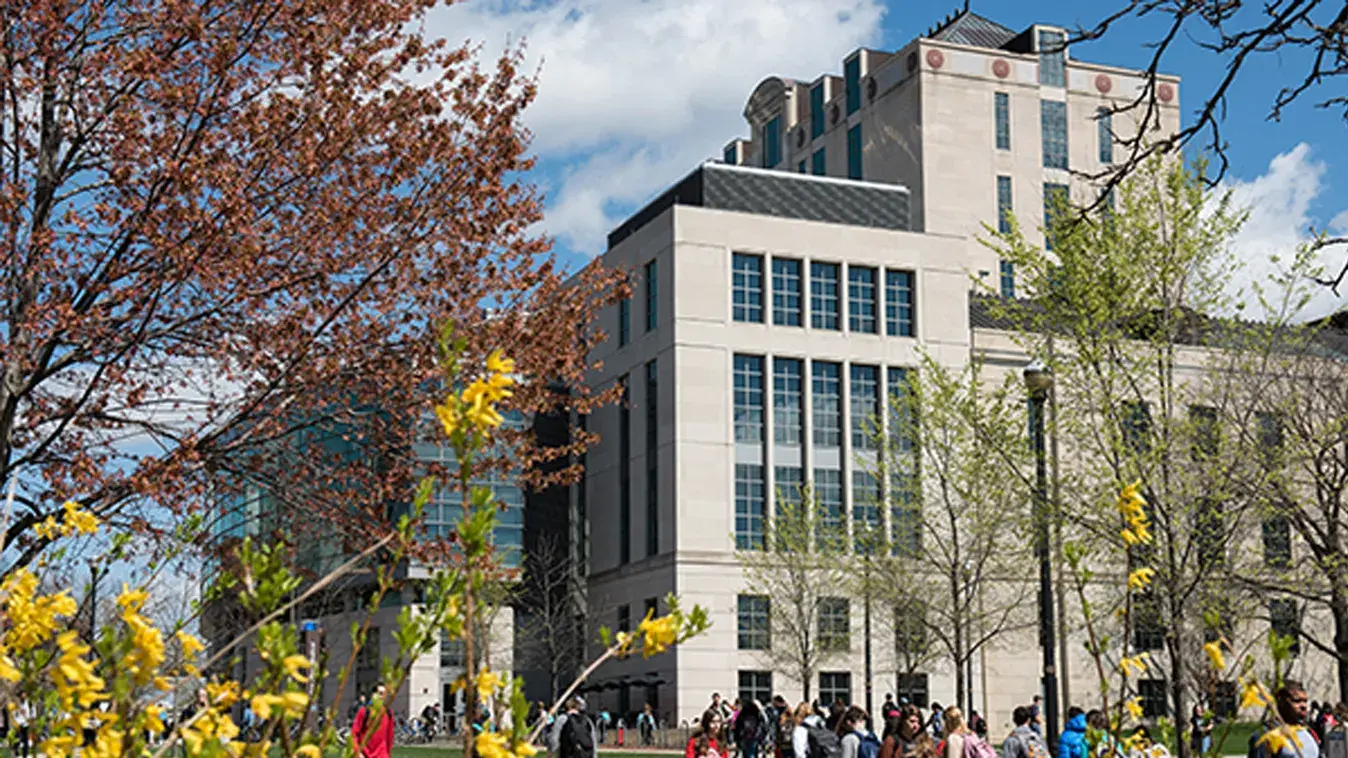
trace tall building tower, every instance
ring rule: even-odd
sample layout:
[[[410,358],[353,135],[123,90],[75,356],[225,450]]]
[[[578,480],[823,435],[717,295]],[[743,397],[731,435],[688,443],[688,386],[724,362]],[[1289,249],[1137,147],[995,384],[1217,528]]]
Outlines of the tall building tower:
[[[629,630],[669,592],[710,608],[714,625],[708,634],[657,658],[607,663],[592,683],[592,702],[629,719],[647,703],[669,723],[696,720],[713,692],[767,700],[772,694],[864,703],[862,611],[843,589],[821,606],[816,630],[841,646],[806,683],[765,662],[771,599],[746,590],[736,553],[762,548],[775,494],[809,481],[830,524],[854,535],[857,523],[882,526],[896,541],[910,524],[871,505],[887,486],[867,473],[871,442],[863,429],[926,353],[951,368],[967,365],[987,317],[972,295],[978,280],[1007,296],[1017,296],[1015,273],[975,238],[1013,213],[1032,239],[1055,192],[1098,197],[1089,177],[1121,157],[1117,138],[1135,135],[1141,121],[1121,107],[1153,85],[1156,97],[1144,123],[1168,132],[1179,125],[1177,79],[1076,60],[1063,48],[1064,30],[1039,24],[1018,32],[965,10],[894,52],[859,49],[842,60],[842,76],[826,73],[809,82],[771,76],[756,87],[744,108],[750,137],[729,141],[720,160],[698,168],[611,233],[604,263],[630,271],[635,295],[600,316],[610,339],[594,351],[597,386],[622,386],[625,400],[584,420],[602,439],[588,454],[585,478],[574,494],[589,524],[587,602],[592,625]],[[981,661],[973,680],[990,724],[1009,724],[1011,709],[1027,699],[1039,665],[1033,629],[1006,643],[996,662]],[[900,677],[892,627],[877,623],[873,638],[875,688],[921,701],[951,701],[955,678],[947,662]]]

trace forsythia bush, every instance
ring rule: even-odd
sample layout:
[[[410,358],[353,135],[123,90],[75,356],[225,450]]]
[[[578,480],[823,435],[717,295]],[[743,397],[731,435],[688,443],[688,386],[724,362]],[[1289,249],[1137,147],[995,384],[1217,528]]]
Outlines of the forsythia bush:
[[[418,487],[411,512],[388,533],[332,573],[306,586],[286,565],[283,549],[244,541],[236,552],[240,574],[217,577],[214,593],[235,592],[242,607],[261,620],[208,657],[204,645],[179,622],[174,629],[160,629],[143,614],[150,590],[125,584],[116,598],[116,616],[95,632],[88,645],[73,626],[78,605],[67,589],[42,594],[37,572],[16,569],[0,585],[0,605],[5,621],[0,643],[0,677],[9,687],[9,708],[31,708],[30,733],[46,758],[66,758],[90,738],[81,753],[98,757],[161,755],[179,744],[191,758],[286,755],[317,758],[336,746],[336,698],[324,714],[310,699],[311,687],[330,682],[342,692],[383,596],[397,585],[393,570],[413,552],[422,511],[436,483],[428,478]],[[465,344],[447,328],[439,338],[445,386],[453,388],[434,409],[459,466],[450,483],[463,494],[457,537],[458,551],[430,570],[417,607],[404,607],[394,632],[399,654],[383,661],[383,679],[392,698],[404,682],[414,660],[436,649],[442,637],[464,639],[467,671],[458,684],[466,691],[469,720],[487,701],[509,702],[511,718],[496,731],[465,735],[465,754],[497,758],[529,758],[541,724],[529,725],[521,680],[474,667],[472,623],[484,613],[481,589],[486,583],[509,580],[491,547],[498,507],[490,488],[472,485],[475,457],[487,447],[502,419],[498,405],[510,397],[517,367],[499,351],[491,352],[481,373],[461,369]],[[377,585],[364,623],[352,625],[352,658],[338,671],[321,672],[298,650],[299,630],[284,621],[290,608],[321,591],[343,573],[373,569]],[[573,685],[564,698],[605,660],[631,654],[654,655],[707,629],[707,613],[697,606],[685,614],[672,596],[667,617],[648,616],[634,633],[605,636],[606,650]],[[193,714],[169,729],[159,701],[175,688],[173,682],[205,677],[205,697]],[[73,503],[66,503],[62,519],[49,519],[34,529],[51,540],[99,532],[99,520]],[[216,666],[250,645],[265,665],[251,682],[235,682],[212,675]],[[254,740],[244,742],[231,713],[246,702],[261,725]],[[175,638],[181,654],[177,663],[168,663],[166,638]],[[386,704],[375,701],[370,718],[377,724]],[[360,745],[341,746],[345,755],[356,754]]]

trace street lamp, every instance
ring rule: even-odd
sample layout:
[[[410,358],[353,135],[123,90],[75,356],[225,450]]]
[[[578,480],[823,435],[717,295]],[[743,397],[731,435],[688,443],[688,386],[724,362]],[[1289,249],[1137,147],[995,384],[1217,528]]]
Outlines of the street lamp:
[[[1045,447],[1045,407],[1047,398],[1054,385],[1054,377],[1048,366],[1037,358],[1024,368],[1023,377],[1029,396],[1029,423],[1036,470],[1033,510],[1036,539],[1036,554],[1039,564],[1039,639],[1042,651],[1042,686],[1044,698],[1045,728],[1049,755],[1055,755],[1058,736],[1058,686],[1055,659],[1055,635],[1050,548],[1050,523],[1047,490],[1047,477]]]

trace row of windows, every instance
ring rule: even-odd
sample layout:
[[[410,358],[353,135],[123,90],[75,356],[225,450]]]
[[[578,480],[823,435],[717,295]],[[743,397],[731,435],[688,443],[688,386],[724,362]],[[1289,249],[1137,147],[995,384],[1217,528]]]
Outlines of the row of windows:
[[[646,511],[645,542],[647,556],[659,554],[658,484],[659,480],[657,446],[658,418],[658,362],[653,360],[645,364],[644,404],[645,408]],[[630,375],[623,375],[618,381],[622,394],[619,410],[619,560],[622,565],[631,562],[632,495],[631,490],[632,419],[631,408]]]
[[[885,333],[891,336],[914,336],[914,275],[912,271],[852,265],[847,267],[847,324],[850,332],[878,334],[880,330],[880,313],[884,314]],[[764,255],[736,253],[732,257],[732,318],[739,323],[765,323],[768,311]],[[798,327],[804,324],[804,265],[800,259],[773,257],[771,261],[771,319],[773,325]],[[840,280],[844,266],[836,263],[811,262],[809,266],[809,302],[810,324],[812,328],[839,331],[842,325]]]
[[[657,260],[654,259],[645,264],[643,271],[643,281],[645,312],[645,331],[650,332],[654,330],[658,322],[658,310],[659,288]],[[626,346],[631,340],[631,308],[630,299],[625,298],[618,303],[619,313],[619,322],[618,331],[619,347]]]
[[[1065,101],[1041,100],[1042,155],[1044,167],[1066,169],[1069,165],[1067,107]],[[994,92],[995,145],[998,150],[1011,150],[1010,111],[1010,94],[1003,92]],[[1106,107],[1099,107],[1096,112],[1098,157],[1102,163],[1112,163],[1113,157],[1112,110]]]
[[[825,671],[818,674],[818,703],[830,705],[837,703],[852,704],[852,685],[850,672],[833,672]],[[765,704],[775,695],[772,672],[757,670],[739,670],[738,675],[739,688],[737,695],[742,702],[752,699]],[[929,700],[928,674],[906,674],[901,676],[898,696],[921,708],[927,707]]]
[[[742,594],[737,597],[737,647],[741,650],[765,651],[771,649],[771,597],[763,595]],[[826,597],[820,599],[816,613],[817,640],[820,650],[829,652],[846,651],[851,648],[850,605],[848,598]],[[894,607],[895,649],[901,651],[917,651],[925,649],[928,644],[926,606]]]
[[[758,444],[766,442],[766,375],[768,359],[760,355],[735,354],[733,358],[733,408],[734,438],[736,442]],[[803,358],[771,357],[774,442],[780,445],[802,445],[804,438],[804,381],[807,363]],[[811,399],[812,440],[817,447],[840,448],[843,440],[843,363],[813,360],[809,362]],[[847,372],[850,405],[848,430],[852,450],[875,451],[881,430],[881,366],[849,363]],[[889,367],[886,374],[890,402],[905,396],[910,379],[907,368]],[[891,435],[911,435],[912,431],[892,417],[889,425]],[[910,444],[911,440],[895,438],[898,444]]]

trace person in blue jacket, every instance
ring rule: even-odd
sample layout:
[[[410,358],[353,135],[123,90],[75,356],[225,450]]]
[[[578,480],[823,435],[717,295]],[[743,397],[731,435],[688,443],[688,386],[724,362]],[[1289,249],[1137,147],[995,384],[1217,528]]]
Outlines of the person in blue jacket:
[[[1074,706],[1067,712],[1067,723],[1058,743],[1058,753],[1057,758],[1088,758],[1088,749],[1086,741],[1086,732],[1087,724],[1084,711],[1080,708]]]

